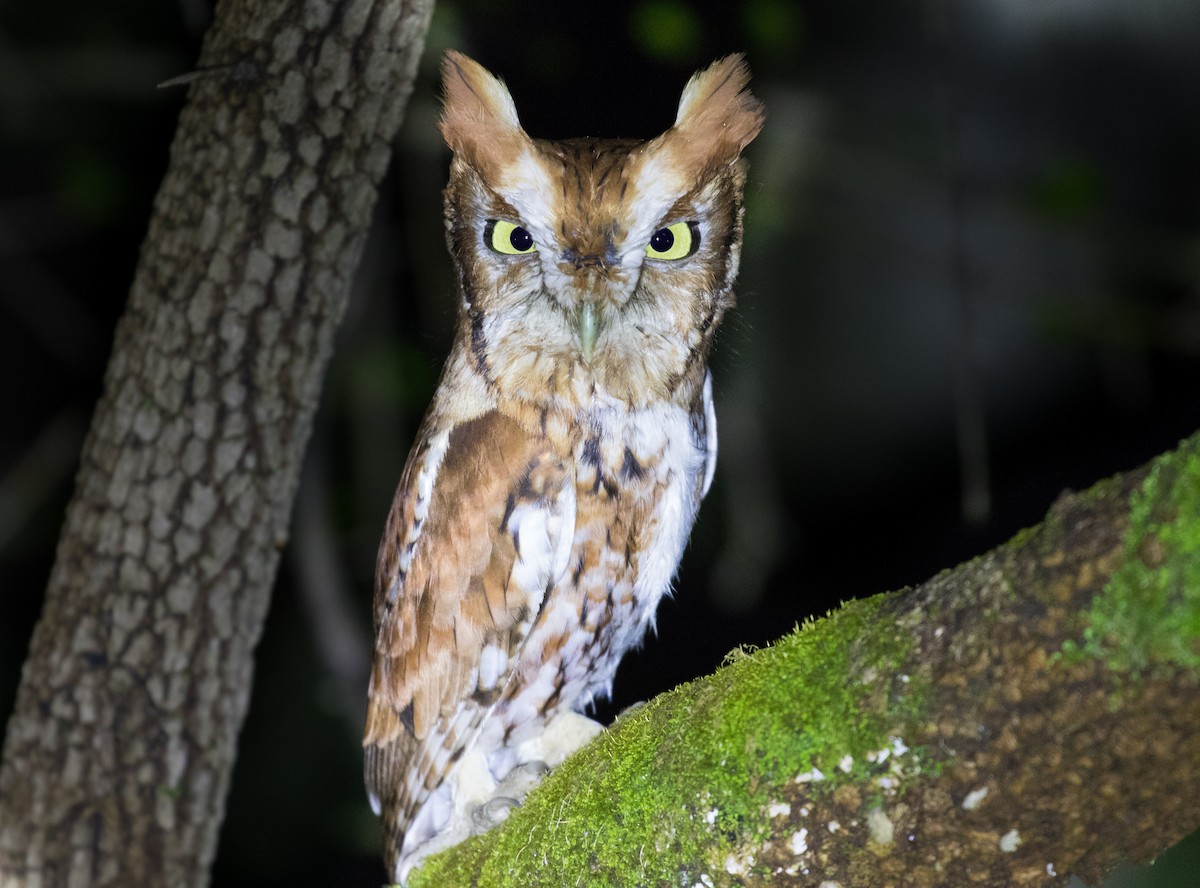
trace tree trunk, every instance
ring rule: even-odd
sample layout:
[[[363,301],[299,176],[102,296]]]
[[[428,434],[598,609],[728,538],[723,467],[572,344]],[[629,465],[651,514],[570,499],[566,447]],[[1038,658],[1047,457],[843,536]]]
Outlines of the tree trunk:
[[[1060,498],[1043,523],[1003,546],[911,590],[850,603],[764,650],[736,656],[713,676],[684,686],[620,718],[614,727],[555,771],[500,828],[434,857],[414,873],[409,886],[785,885],[857,888],[1064,885],[1073,874],[1094,882],[1120,860],[1147,862],[1200,826],[1200,438],[1199,434],[1146,468]]]
[[[252,653],[262,626],[326,364],[420,57],[433,0],[221,0],[190,88],[106,376],[106,386],[87,438],[41,616],[33,636],[0,764],[0,887],[47,886],[195,886],[206,885],[251,685]]]

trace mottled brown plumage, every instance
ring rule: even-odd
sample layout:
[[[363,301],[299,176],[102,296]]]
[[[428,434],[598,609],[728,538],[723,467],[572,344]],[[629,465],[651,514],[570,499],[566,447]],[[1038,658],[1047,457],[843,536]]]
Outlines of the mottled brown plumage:
[[[524,133],[504,84],[467,57],[451,52],[445,57],[442,133],[454,153],[446,196],[447,240],[457,271],[462,310],[451,354],[402,476],[380,549],[375,602],[376,648],[364,742],[368,790],[384,821],[387,864],[398,881],[421,858],[489,825],[505,805],[492,799],[520,795],[514,779],[541,762],[553,765],[591,734],[574,714],[608,691],[621,654],[640,641],[669,585],[712,472],[717,440],[706,361],[716,327],[732,303],[741,239],[742,150],[762,126],[761,107],[746,90],[748,74],[739,56],[721,60],[688,82],[674,127],[655,140],[534,140]]]

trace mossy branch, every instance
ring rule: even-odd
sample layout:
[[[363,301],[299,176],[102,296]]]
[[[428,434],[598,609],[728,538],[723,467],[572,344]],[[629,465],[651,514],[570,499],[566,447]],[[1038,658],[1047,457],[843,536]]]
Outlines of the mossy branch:
[[[1148,861],[1200,824],[1200,434],[1148,466],[1060,498],[1040,525],[987,554],[914,588],[847,604],[763,650],[734,654],[718,673],[669,692],[629,714],[561,767],[501,827],[430,860],[411,880],[413,885],[802,885],[885,886],[1063,884],[1071,874],[1095,881],[1120,860]]]

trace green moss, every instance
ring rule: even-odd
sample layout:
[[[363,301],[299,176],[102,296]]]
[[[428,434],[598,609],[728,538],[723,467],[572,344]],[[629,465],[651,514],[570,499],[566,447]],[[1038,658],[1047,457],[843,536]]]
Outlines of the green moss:
[[[817,767],[827,778],[816,786],[832,788],[840,777],[854,779],[881,766],[868,756],[892,745],[888,735],[910,722],[924,695],[914,678],[893,693],[893,679],[909,652],[913,638],[879,613],[884,596],[847,604],[823,620],[803,626],[770,648],[731,657],[715,676],[683,686],[628,714],[586,749],[563,764],[499,829],[430,860],[410,881],[413,886],[477,884],[483,886],[655,884],[693,884],[735,845],[769,833],[766,808],[779,788]]]
[[[1140,490],[1130,499],[1130,527],[1125,538],[1123,560],[1089,610],[1082,640],[1073,649],[1083,655],[1103,658],[1111,669],[1135,675],[1164,666],[1200,668],[1200,436],[1195,436],[1155,462]]]

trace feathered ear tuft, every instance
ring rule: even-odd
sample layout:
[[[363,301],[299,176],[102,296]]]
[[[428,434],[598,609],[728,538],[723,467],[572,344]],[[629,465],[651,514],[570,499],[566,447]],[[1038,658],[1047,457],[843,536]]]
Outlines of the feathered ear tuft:
[[[673,138],[675,149],[686,156],[686,160],[695,170],[725,165],[735,160],[743,149],[756,137],[764,122],[763,105],[748,91],[749,71],[742,54],[734,54],[719,60],[706,69],[693,75],[683,92],[674,127],[666,134],[676,133],[683,138]]]
[[[520,125],[514,103],[504,83],[472,59],[451,49],[445,55],[442,66],[444,100],[440,128],[447,145],[487,176],[498,174],[500,168],[513,162],[530,141]]]

